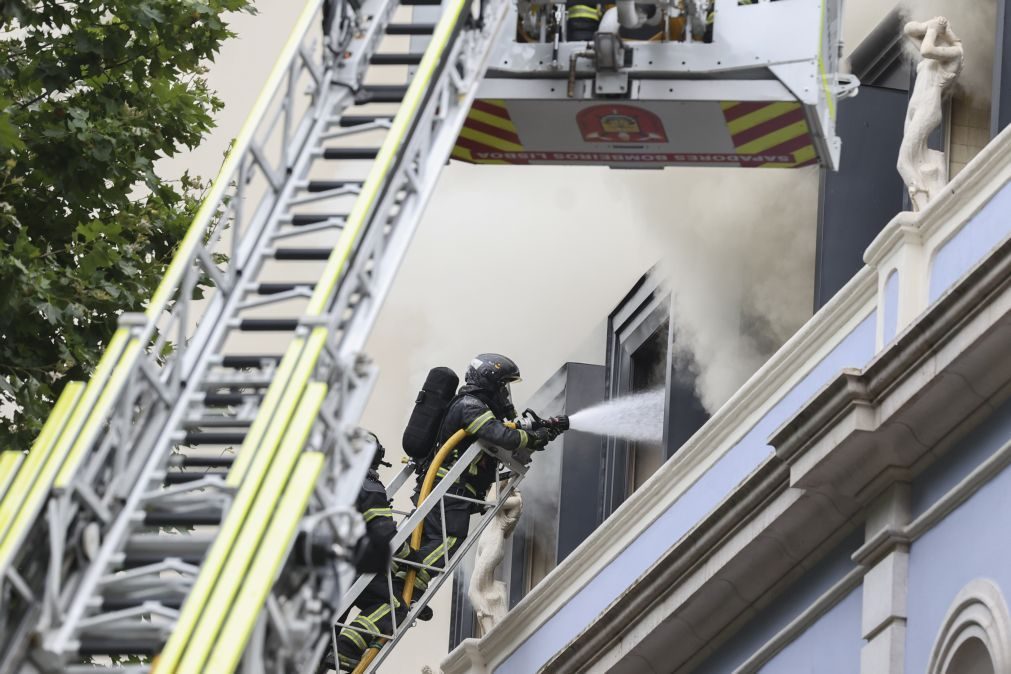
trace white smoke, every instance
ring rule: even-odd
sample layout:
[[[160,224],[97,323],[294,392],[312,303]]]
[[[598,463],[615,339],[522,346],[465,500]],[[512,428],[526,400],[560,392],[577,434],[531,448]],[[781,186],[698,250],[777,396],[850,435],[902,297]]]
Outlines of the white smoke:
[[[992,86],[993,53],[995,47],[996,5],[994,0],[901,0],[900,11],[904,22],[912,20],[924,22],[937,16],[945,16],[948,20],[952,30],[961,39],[965,55],[965,64],[957,86],[970,98],[977,102],[986,102],[990,98]],[[904,42],[908,53],[915,59],[920,58],[914,47],[908,40]]]
[[[671,312],[675,328],[675,354],[696,365],[696,390],[705,408],[714,413],[812,314],[815,240],[817,221],[818,168],[787,170],[757,169],[709,169],[700,174],[707,180],[691,180],[691,189],[678,190],[678,198],[664,206],[655,201],[641,202],[635,220],[645,224],[664,241],[661,267],[671,291]],[[674,172],[665,172],[655,180],[673,182]]]

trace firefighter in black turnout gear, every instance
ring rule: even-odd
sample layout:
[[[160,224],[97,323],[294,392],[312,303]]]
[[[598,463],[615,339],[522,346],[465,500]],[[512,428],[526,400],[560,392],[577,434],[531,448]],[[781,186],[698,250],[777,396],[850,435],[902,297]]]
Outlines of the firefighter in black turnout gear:
[[[339,671],[352,671],[364,652],[378,637],[368,633],[378,632],[388,634],[392,627],[391,611],[396,610],[398,622],[406,615],[406,607],[401,607],[402,584],[393,578],[394,603],[391,607],[387,570],[396,571],[396,564],[391,565],[390,543],[398,529],[393,517],[392,504],[378,475],[378,467],[392,465],[384,461],[385,449],[375,435],[371,434],[376,444],[376,451],[370,468],[357,498],[356,508],[364,518],[367,533],[359,540],[354,553],[354,563],[359,573],[376,573],[354,604],[360,613],[338,634],[338,669],[330,657],[326,665]],[[346,623],[347,613],[337,622]],[[405,544],[399,554],[406,554],[407,548]]]
[[[459,457],[475,442],[517,452],[542,449],[559,434],[555,429],[545,428],[529,431],[507,427],[503,422],[517,417],[511,396],[510,385],[521,380],[519,369],[513,361],[499,354],[481,354],[472,360],[465,376],[465,382],[449,405],[437,436],[436,448],[441,447],[458,429],[466,429],[469,435],[456,448],[439,469],[436,483],[449,472]],[[482,507],[465,500],[447,498],[444,502],[446,530],[444,539],[440,508],[434,508],[425,518],[422,542],[419,550],[410,552],[406,559],[432,567],[443,567],[445,560],[467,539],[470,515]],[[495,479],[497,461],[483,452],[449,489],[446,495],[456,495],[483,501]],[[431,570],[416,568],[415,598],[426,590],[431,579]],[[417,503],[422,482],[435,454],[434,449],[429,458],[419,464],[414,499]],[[402,564],[397,577],[403,582],[410,568]]]

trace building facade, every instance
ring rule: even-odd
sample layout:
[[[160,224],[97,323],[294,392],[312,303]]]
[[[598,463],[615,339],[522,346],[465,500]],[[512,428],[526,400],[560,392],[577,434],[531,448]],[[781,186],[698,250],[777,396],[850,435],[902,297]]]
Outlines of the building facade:
[[[814,316],[710,419],[695,399],[685,365],[671,356],[674,332],[661,284],[648,273],[609,316],[605,366],[568,364],[541,390],[546,411],[571,413],[600,400],[663,385],[667,398],[664,440],[657,447],[570,433],[528,490],[554,492],[553,517],[522,524],[502,576],[509,584],[511,611],[493,631],[479,639],[467,619],[464,576],[458,579],[451,653],[442,666],[446,674],[558,672],[797,673],[1011,673],[1011,569],[1004,523],[1011,514],[1011,144],[1005,52],[1011,53],[1003,28],[1011,18],[999,1],[992,105],[955,96],[936,143],[948,152],[951,181],[945,193],[918,214],[903,212],[903,191],[887,148],[898,143],[910,74],[895,43],[899,16],[893,14],[853,56],[866,89],[840,110],[843,142],[867,146],[845,157],[842,170],[823,181]],[[987,126],[989,140],[970,130]]]

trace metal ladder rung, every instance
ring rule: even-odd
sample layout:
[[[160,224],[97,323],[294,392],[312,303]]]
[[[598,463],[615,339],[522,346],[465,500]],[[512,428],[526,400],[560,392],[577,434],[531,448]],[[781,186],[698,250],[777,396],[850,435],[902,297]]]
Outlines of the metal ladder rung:
[[[376,116],[364,115],[345,115],[340,118],[338,123],[342,127],[350,127],[368,124],[379,121],[388,121],[392,120],[392,116],[388,115],[380,115]]]
[[[308,182],[304,190],[311,193],[317,193],[340,189],[351,186],[359,187],[364,183],[358,180],[354,181],[330,180],[314,180]]]
[[[244,440],[246,435],[245,431],[238,432],[234,431],[187,431],[182,444],[192,444],[196,445],[207,444],[217,445],[232,444],[241,444]]]
[[[368,160],[375,159],[378,153],[378,148],[333,147],[325,148],[322,155],[325,160]]]
[[[422,57],[422,53],[376,53],[371,56],[370,63],[374,65],[418,65]]]
[[[435,24],[392,23],[387,25],[386,33],[389,35],[430,35],[434,33],[435,28]]]
[[[166,512],[150,511],[145,514],[144,525],[151,527],[209,526],[215,526],[221,523],[222,511],[215,509],[207,509],[209,510],[182,512]]]
[[[273,381],[270,377],[261,376],[257,378],[249,375],[243,376],[244,373],[238,373],[231,375],[227,375],[223,374],[205,378],[199,385],[203,390],[214,389],[242,389],[265,388],[269,386]]]
[[[146,554],[135,554],[127,553],[124,557],[120,565],[121,570],[126,570],[153,565],[168,559],[178,559],[185,563],[197,566],[202,562],[204,556],[188,555],[168,555]]]
[[[270,364],[277,364],[281,359],[281,355],[264,354],[266,355],[253,354],[251,355],[226,355],[221,360],[221,366],[228,368],[260,368]]]
[[[373,85],[364,87],[356,97],[356,102],[360,104],[369,103],[398,103],[402,101],[407,89],[407,85]]]
[[[280,318],[276,319],[241,319],[238,323],[238,329],[245,332],[288,332],[293,331],[299,326],[299,319],[295,318]]]
[[[110,612],[133,608],[142,606],[147,603],[152,602],[160,604],[165,607],[173,609],[179,609],[183,602],[183,598],[178,596],[165,596],[161,597],[134,598],[122,597],[103,597],[101,607],[102,612]]]
[[[183,459],[181,465],[188,468],[192,467],[219,468],[229,468],[234,462],[234,456],[230,455],[214,456],[215,457],[182,455]]]
[[[227,476],[227,472],[217,471],[183,472],[170,471],[165,474],[164,484],[168,485],[181,484],[192,482],[213,476],[219,476],[223,481]]]
[[[241,419],[231,415],[223,414],[210,414],[212,415],[196,416],[185,418],[182,425],[186,428],[196,429],[217,428],[241,428],[251,426],[252,420],[248,418]]]
[[[346,214],[328,213],[309,213],[305,214],[294,214],[290,216],[289,224],[295,227],[298,227],[322,223],[332,219],[342,221],[346,218]]]
[[[316,284],[311,282],[301,282],[297,283],[294,282],[290,283],[263,283],[259,284],[253,289],[257,295],[270,295],[293,291],[298,288],[314,289]],[[252,365],[251,367],[256,367],[259,365]]]
[[[202,396],[202,403],[207,406],[228,406],[241,405],[253,399],[260,397],[259,394],[223,393],[207,393]]]
[[[274,250],[273,256],[276,260],[293,261],[324,261],[328,260],[332,252],[332,248],[293,248],[278,248]]]

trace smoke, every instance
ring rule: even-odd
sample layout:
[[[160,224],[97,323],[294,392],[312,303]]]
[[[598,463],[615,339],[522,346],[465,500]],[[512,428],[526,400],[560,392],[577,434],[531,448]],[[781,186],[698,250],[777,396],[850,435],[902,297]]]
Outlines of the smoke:
[[[694,368],[695,389],[706,410],[714,412],[811,316],[813,304],[813,278],[818,180],[818,169],[778,170],[705,170],[706,180],[692,180],[691,191],[679,190],[682,198],[667,206],[654,201],[642,202],[634,219],[645,224],[662,241],[663,257],[660,266],[671,292],[671,314],[674,325],[674,353],[681,363]],[[670,181],[672,171],[662,178]]]
[[[993,55],[995,46],[996,4],[993,0],[901,0],[900,11],[904,22],[910,20],[925,21],[938,16],[944,16],[949,19],[952,30],[961,39],[965,57],[964,69],[957,82],[960,90],[975,102],[986,102],[991,98]],[[905,44],[910,57],[918,60],[919,56],[914,45],[908,39]]]

